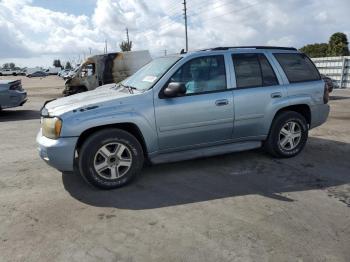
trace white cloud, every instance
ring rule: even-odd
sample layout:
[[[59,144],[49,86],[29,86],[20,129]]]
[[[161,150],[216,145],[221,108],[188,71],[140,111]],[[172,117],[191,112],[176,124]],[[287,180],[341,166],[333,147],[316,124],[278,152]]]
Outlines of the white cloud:
[[[105,38],[109,44],[109,50],[119,50],[118,44],[125,39],[125,27],[129,28],[130,36],[134,43],[134,49],[149,49],[155,55],[161,55],[166,48],[170,52],[177,52],[184,47],[184,32],[181,1],[160,1],[156,3],[150,0],[97,0],[95,9],[91,17],[84,15],[79,16],[51,10],[35,6],[35,1],[27,0],[0,0],[0,62],[4,61],[9,58],[16,58],[16,61],[40,61],[39,57],[44,56],[43,63],[47,63],[47,57],[62,57],[66,59],[73,57],[83,57],[83,53],[87,54],[92,47],[94,53],[103,52]],[[259,45],[268,44],[300,47],[306,43],[325,42],[333,32],[341,31],[350,34],[347,24],[347,14],[350,9],[350,0],[283,0],[211,0],[207,1],[193,0],[188,2],[189,26],[189,37],[190,49],[230,45]]]

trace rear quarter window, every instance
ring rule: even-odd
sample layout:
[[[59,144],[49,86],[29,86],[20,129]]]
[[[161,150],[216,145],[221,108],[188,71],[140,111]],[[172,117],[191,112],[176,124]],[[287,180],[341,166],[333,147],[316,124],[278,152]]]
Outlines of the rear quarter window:
[[[307,56],[303,54],[293,53],[283,53],[279,54],[273,54],[281,66],[285,73],[290,83],[294,83],[320,80],[321,78],[319,73],[317,69],[312,62]]]

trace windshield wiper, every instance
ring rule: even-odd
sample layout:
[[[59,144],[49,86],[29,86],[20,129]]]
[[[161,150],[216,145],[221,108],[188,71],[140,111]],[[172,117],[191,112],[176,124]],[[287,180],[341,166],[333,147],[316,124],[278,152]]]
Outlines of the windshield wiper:
[[[133,90],[137,90],[137,88],[132,86],[121,84],[123,83],[119,83],[119,86],[121,86],[127,89],[128,89],[129,93],[132,94],[133,94]]]

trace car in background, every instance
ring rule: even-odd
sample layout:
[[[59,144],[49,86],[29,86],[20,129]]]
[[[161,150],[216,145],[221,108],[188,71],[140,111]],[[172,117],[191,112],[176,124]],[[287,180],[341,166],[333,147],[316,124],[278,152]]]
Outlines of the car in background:
[[[67,96],[83,92],[92,90],[100,86],[113,83],[118,83],[130,76],[152,60],[150,53],[146,50],[141,51],[120,52],[91,56],[79,66],[71,73],[63,78],[66,80],[65,87],[63,94]]]
[[[31,78],[32,77],[44,77],[48,76],[48,73],[41,71],[37,71],[29,74],[27,74],[27,77]]]
[[[21,106],[27,101],[27,94],[25,90],[24,91],[21,82],[21,80],[0,80],[0,109],[10,108],[14,107]]]
[[[59,77],[63,77],[69,73],[71,71],[67,69],[63,69],[65,70],[61,70],[58,74]]]
[[[334,88],[334,84],[332,79],[331,78],[326,76],[322,74],[321,73],[321,77],[324,81],[327,87],[329,93],[331,93],[332,92]]]
[[[69,72],[63,76],[63,79],[66,80],[70,79],[75,76],[76,73],[78,72],[79,68],[77,68],[73,70],[69,70]]]
[[[49,74],[50,75],[58,75],[58,74],[61,70],[61,68],[59,67],[52,67],[48,68],[45,72]]]

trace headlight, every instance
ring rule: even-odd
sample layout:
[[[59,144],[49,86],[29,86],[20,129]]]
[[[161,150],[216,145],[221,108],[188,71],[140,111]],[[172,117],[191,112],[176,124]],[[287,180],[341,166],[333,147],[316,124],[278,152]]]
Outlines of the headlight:
[[[62,126],[62,120],[57,117],[53,117],[55,118],[42,118],[42,133],[45,137],[53,139],[57,139],[60,135]]]

